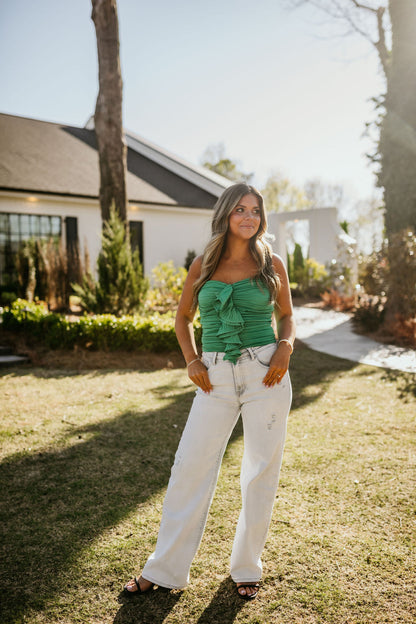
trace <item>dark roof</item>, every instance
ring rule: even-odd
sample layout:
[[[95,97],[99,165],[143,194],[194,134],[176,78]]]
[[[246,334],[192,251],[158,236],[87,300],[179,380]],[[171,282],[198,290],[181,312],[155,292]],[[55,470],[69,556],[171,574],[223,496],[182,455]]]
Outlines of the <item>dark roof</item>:
[[[28,192],[91,198],[98,198],[99,182],[98,153],[94,129],[81,128],[4,114],[0,114],[0,189]],[[128,152],[127,163],[127,189],[129,202],[204,208],[211,208],[222,191],[227,185],[227,181],[206,170],[193,166],[137,136],[127,134]]]

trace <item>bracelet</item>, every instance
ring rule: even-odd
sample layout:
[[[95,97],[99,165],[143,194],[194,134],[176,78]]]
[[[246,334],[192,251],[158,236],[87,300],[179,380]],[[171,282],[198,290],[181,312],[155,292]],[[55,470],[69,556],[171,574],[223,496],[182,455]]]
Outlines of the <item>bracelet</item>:
[[[280,343],[284,342],[288,344],[291,350],[290,353],[291,355],[293,352],[293,346],[289,339],[280,339],[278,343],[279,346],[280,344]]]
[[[187,368],[188,367],[192,364],[197,361],[201,361],[200,360],[199,356],[198,358],[196,358],[187,364]]]

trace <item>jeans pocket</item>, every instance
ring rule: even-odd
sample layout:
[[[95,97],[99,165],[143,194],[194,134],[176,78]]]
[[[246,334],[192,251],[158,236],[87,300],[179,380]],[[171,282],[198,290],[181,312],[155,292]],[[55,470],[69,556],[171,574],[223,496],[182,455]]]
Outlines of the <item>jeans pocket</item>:
[[[276,349],[276,345],[273,343],[262,347],[258,347],[254,349],[255,360],[262,368],[267,369],[269,368],[271,359]]]
[[[203,352],[201,358],[202,363],[204,364],[207,369],[208,371],[213,364],[215,352]]]

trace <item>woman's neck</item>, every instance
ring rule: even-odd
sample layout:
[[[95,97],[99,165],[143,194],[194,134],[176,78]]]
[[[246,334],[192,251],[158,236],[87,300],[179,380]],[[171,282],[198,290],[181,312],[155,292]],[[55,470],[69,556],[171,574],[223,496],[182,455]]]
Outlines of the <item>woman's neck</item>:
[[[222,281],[229,283],[233,283],[247,278],[251,278],[257,274],[257,267],[256,262],[251,253],[248,241],[235,241],[231,239],[227,241],[227,244],[216,269],[210,279]]]
[[[236,240],[232,238],[228,238],[226,244],[222,257],[226,262],[237,263],[247,261],[247,259],[252,258],[252,256],[249,245],[249,241]]]

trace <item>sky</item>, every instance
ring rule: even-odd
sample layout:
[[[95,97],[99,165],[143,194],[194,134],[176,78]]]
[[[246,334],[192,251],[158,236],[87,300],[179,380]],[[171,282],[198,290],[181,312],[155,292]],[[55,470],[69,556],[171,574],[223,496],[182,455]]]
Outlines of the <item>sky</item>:
[[[278,171],[300,186],[313,177],[329,184],[342,184],[353,199],[365,199],[374,194],[375,177],[365,155],[374,147],[363,135],[365,124],[376,117],[370,98],[381,94],[385,88],[376,53],[371,44],[357,35],[340,36],[340,27],[309,5],[290,11],[286,0],[118,0],[118,8],[123,84],[123,121],[126,128],[195,164],[200,164],[206,148],[223,142],[227,157],[237,161],[243,171],[255,173],[254,181],[260,188],[272,171]],[[83,126],[93,113],[98,90],[98,66],[95,35],[90,0],[0,0],[0,112]]]

